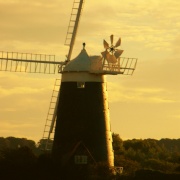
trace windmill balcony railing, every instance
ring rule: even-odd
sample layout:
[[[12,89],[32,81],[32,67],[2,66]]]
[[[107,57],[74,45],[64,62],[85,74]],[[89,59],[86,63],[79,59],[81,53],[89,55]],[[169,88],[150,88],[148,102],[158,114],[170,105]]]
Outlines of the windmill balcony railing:
[[[137,58],[132,58],[120,57],[122,58],[118,58],[116,63],[110,63],[106,60],[102,61],[93,62],[91,66],[91,73],[102,74],[110,74],[114,75],[121,74],[128,75],[132,75],[136,67],[137,62]]]

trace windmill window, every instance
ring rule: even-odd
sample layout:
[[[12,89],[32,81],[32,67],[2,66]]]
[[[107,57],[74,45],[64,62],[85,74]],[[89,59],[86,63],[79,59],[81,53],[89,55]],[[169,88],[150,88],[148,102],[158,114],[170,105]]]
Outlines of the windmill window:
[[[88,162],[88,157],[85,155],[76,155],[74,158],[75,164],[87,164],[88,163],[87,160]]]
[[[85,82],[77,82],[77,88],[85,88]]]

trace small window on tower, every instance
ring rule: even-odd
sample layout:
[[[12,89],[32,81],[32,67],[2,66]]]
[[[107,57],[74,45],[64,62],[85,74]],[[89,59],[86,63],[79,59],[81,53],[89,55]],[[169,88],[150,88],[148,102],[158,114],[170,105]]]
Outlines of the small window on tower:
[[[87,164],[88,162],[88,157],[85,155],[75,155],[74,158],[75,164]]]
[[[77,88],[85,88],[85,82],[77,82]]]

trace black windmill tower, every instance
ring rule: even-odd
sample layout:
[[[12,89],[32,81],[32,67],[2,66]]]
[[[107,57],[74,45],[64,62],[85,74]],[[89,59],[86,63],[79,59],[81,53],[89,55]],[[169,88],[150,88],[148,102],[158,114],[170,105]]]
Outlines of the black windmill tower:
[[[112,145],[112,135],[110,127],[110,120],[108,102],[106,75],[116,75],[120,74],[125,75],[132,75],[136,67],[137,59],[135,58],[126,58],[120,57],[124,50],[117,49],[121,43],[120,37],[114,46],[113,35],[110,36],[110,45],[104,40],[104,46],[105,50],[99,56],[89,56],[85,48],[85,43],[83,43],[83,48],[77,57],[71,60],[71,56],[77,32],[79,22],[84,2],[84,0],[74,0],[70,21],[66,38],[66,45],[69,45],[69,52],[65,61],[55,61],[55,56],[49,55],[6,52],[0,52],[0,70],[3,71],[26,72],[37,73],[58,73],[62,74],[60,84],[60,88],[56,96],[56,102],[50,117],[46,120],[45,132],[47,132],[46,141],[45,149],[48,149],[49,142],[53,142],[52,155],[55,160],[62,164],[72,163],[77,164],[87,164],[91,161],[98,162],[105,162],[110,166],[114,167],[114,157]],[[51,136],[53,136],[54,141],[52,141]],[[53,128],[55,131],[53,134]],[[50,123],[48,127],[48,122]]]

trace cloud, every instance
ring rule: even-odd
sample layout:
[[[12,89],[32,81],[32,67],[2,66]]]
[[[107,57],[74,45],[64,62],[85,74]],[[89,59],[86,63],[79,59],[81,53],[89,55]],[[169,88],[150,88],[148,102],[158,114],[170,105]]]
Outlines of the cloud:
[[[21,124],[13,123],[14,124],[10,123],[6,122],[7,123],[2,122],[4,123],[1,123],[1,128],[2,126],[1,131],[3,131],[3,129],[7,129],[11,130],[19,128],[21,129],[25,128],[29,127],[27,128],[32,128],[38,126],[36,124],[26,123]]]
[[[25,138],[25,137],[29,139],[34,140],[37,142],[42,138],[43,131],[42,126],[43,128],[43,125],[38,123],[31,123],[25,122],[17,123],[17,121],[13,122],[15,123],[11,122],[1,122],[1,127],[0,132],[3,137],[6,137],[13,136],[21,138]]]
[[[123,38],[123,43],[129,43],[128,44],[128,47],[137,50],[138,47],[141,48],[144,46],[149,49],[149,54],[155,51],[163,52],[164,51],[173,51],[171,44],[174,40],[174,36],[179,32],[178,24],[179,20],[179,9],[180,5],[179,1],[175,1],[171,2],[167,0],[162,2],[157,0],[141,1],[142,0],[134,1],[130,0],[128,1],[122,1],[120,4],[117,0],[110,3],[102,3],[102,1],[86,4],[91,7],[89,9],[88,7],[84,13],[83,23],[80,25],[87,29],[84,32],[96,37],[103,33],[106,36],[112,33]],[[93,30],[89,32],[88,29],[91,29],[93,26]],[[137,44],[137,42],[141,42],[141,44]],[[127,44],[125,44],[126,48]]]
[[[171,103],[172,105],[179,104],[180,100],[180,87],[177,82],[179,81],[178,76],[179,78],[179,59],[177,58],[172,59],[171,57],[166,59],[156,60],[157,59],[146,61],[144,60],[139,62],[133,76],[109,76],[107,82],[108,80],[108,84],[109,96],[110,102],[126,102],[133,103],[137,102],[146,103],[159,103],[164,104]]]
[[[171,118],[174,118],[179,120],[180,118],[180,114],[175,115],[171,116]]]
[[[65,37],[67,28],[62,28],[68,25],[69,16],[65,16],[66,12],[68,8],[63,7],[66,3],[62,4],[58,1],[53,0],[53,2],[45,1],[47,2],[41,1],[24,1],[19,3],[19,1],[12,1],[5,3],[0,2],[0,12],[1,28],[0,33],[1,41],[11,40],[18,41],[24,41],[33,43],[34,42],[40,42],[38,41],[45,42],[59,42],[62,36],[64,41],[63,33]],[[63,17],[65,18],[58,18]]]
[[[134,87],[132,88],[123,86],[116,83],[108,83],[109,95],[109,100],[111,103],[118,102],[138,103],[174,103],[178,100],[172,99],[171,98],[173,97],[167,95],[168,93],[165,89],[153,88],[142,88]]]
[[[179,52],[180,46],[180,35],[178,35],[174,40],[171,45],[173,49],[173,56],[177,57],[178,59],[180,56],[180,50]],[[180,26],[179,25],[179,27],[180,27]]]
[[[16,112],[16,108],[4,108],[0,109],[1,112],[8,112],[6,113],[11,112]]]
[[[175,0],[171,2],[168,0],[163,1],[163,2],[155,0],[144,1],[140,0],[134,1],[130,0],[120,2],[107,0],[105,4],[104,1],[85,2],[78,33],[76,40],[76,46],[79,51],[82,47],[82,42],[86,41],[90,50],[90,54],[101,53],[97,51],[97,47],[103,49],[102,42],[103,38],[109,37],[109,35],[113,33],[117,37],[121,36],[123,40],[122,48],[131,50],[137,54],[142,47],[146,47],[149,54],[153,51],[161,52],[166,51],[172,52],[173,49],[171,44],[174,40],[174,37],[179,31],[178,25],[179,21],[179,1]],[[20,51],[51,53],[57,53],[64,57],[67,53],[67,49],[63,47],[72,6],[72,2],[63,3],[63,0],[43,1],[44,0],[36,1],[23,1],[23,3],[17,0],[16,1],[10,0],[8,1],[0,1],[1,14],[0,18],[1,22],[0,39],[4,42],[0,44],[0,49]]]
[[[38,75],[28,74],[30,75],[22,73],[22,75],[16,75],[16,73],[11,73],[3,72],[5,73],[0,73],[1,75],[0,82],[1,80],[0,89],[0,102],[1,120],[5,119],[8,120],[12,120],[12,119],[16,122],[20,121],[21,120],[26,119],[26,121],[33,122],[35,123],[40,121],[44,122],[46,117],[49,106],[50,101],[51,99],[55,78],[51,78],[44,74],[45,78],[44,79],[41,75],[38,79]],[[57,91],[59,87],[57,85],[56,89]],[[26,115],[29,114],[28,116]]]
[[[82,43],[86,42],[86,48],[89,55],[99,55],[104,49],[102,41],[105,39],[109,42],[109,36],[114,33],[114,42],[121,36],[122,42],[120,49],[125,50],[122,56],[133,57],[138,57],[138,61],[137,68],[133,76],[128,77],[122,76],[114,76],[108,77],[108,88],[110,103],[111,106],[115,106],[112,113],[117,128],[119,128],[119,119],[121,119],[121,112],[126,114],[122,118],[121,125],[125,126],[124,136],[130,137],[134,137],[137,132],[131,133],[134,126],[143,137],[147,133],[141,131],[142,127],[153,129],[155,123],[159,122],[153,133],[160,137],[159,127],[166,119],[166,123],[169,128],[170,117],[173,120],[179,116],[180,88],[178,83],[179,81],[179,53],[180,41],[179,30],[180,26],[179,19],[180,0],[150,0],[146,1],[142,0],[126,0],[118,1],[106,0],[105,4],[103,0],[93,1],[85,1],[84,8],[81,18],[72,58],[76,56],[82,48]],[[0,50],[9,51],[50,54],[57,54],[59,59],[64,61],[65,56],[68,51],[68,47],[64,47],[64,43],[70,16],[73,1],[51,0],[53,1],[43,0],[36,1],[20,0],[0,0],[0,19],[1,23],[0,36],[1,41]],[[3,72],[0,75],[0,94],[1,124],[6,122],[10,124],[3,125],[8,133],[8,127],[14,135],[31,136],[33,131],[33,138],[41,137],[43,127],[47,112],[55,78],[61,76],[47,75],[27,74],[23,73],[19,74]],[[36,128],[30,125],[39,123]],[[24,129],[20,126],[18,127],[19,124],[24,124]],[[132,127],[128,129],[128,123]],[[151,130],[149,130],[149,136],[151,136]],[[122,111],[118,112],[120,106]],[[177,129],[177,127],[173,126],[171,128]],[[176,117],[172,117],[173,113]],[[17,127],[13,125],[17,123]],[[167,134],[165,130],[163,134]],[[171,132],[171,135],[175,133]]]
[[[15,88],[9,89],[7,92],[7,89],[0,88],[0,96],[2,97],[12,95],[25,94],[23,95],[28,94],[33,94],[40,93],[45,90],[43,88],[41,89],[32,88],[22,87],[17,87]]]

